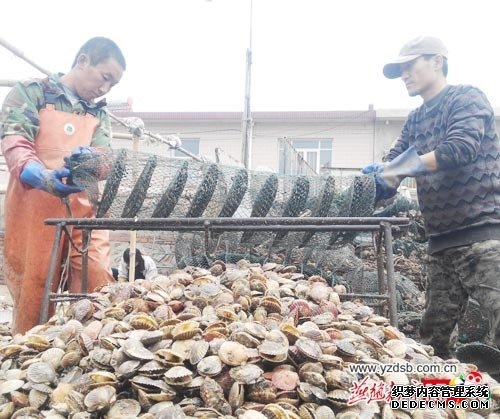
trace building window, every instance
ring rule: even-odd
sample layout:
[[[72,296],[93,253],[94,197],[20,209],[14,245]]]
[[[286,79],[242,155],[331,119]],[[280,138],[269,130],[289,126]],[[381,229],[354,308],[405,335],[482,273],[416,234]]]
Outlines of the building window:
[[[306,139],[286,139],[280,142],[280,173],[295,174],[308,174],[307,171],[319,174],[322,167],[331,167],[332,163],[332,139]],[[290,162],[293,162],[291,171],[289,170]]]
[[[189,139],[181,138],[182,143],[182,147],[191,153],[197,155],[199,155],[199,139]],[[173,156],[176,157],[182,157],[187,158],[186,154],[183,153],[178,150],[174,150],[174,152]]]

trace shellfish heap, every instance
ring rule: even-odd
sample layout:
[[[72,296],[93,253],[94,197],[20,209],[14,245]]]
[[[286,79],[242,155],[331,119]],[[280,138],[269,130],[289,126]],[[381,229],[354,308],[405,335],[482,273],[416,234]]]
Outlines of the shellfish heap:
[[[293,268],[275,264],[257,265],[243,260],[232,266],[216,261],[209,270],[188,268],[152,280],[110,284],[86,298],[62,308],[47,324],[37,326],[24,335],[17,335],[0,348],[0,418],[173,418],[198,417],[276,418],[386,418],[475,417],[476,413],[460,411],[392,411],[385,402],[360,403],[348,407],[351,386],[364,378],[349,371],[351,363],[444,363],[432,354],[432,348],[418,344],[390,326],[387,319],[366,306],[340,300],[341,287],[331,289],[319,275],[307,279]],[[382,377],[372,373],[370,379],[381,382],[403,384],[423,377],[416,374],[393,373]],[[493,396],[489,414],[498,408],[499,387],[496,382],[484,374]],[[456,363],[459,369],[474,368]]]

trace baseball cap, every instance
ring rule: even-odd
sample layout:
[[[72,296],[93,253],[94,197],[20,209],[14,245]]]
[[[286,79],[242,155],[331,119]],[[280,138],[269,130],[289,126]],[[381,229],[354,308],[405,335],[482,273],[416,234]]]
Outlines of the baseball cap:
[[[397,58],[386,64],[383,68],[383,74],[390,79],[394,79],[401,76],[401,64],[409,62],[423,55],[441,55],[447,59],[448,52],[447,48],[441,40],[437,38],[428,36],[421,36],[411,40],[403,46]]]

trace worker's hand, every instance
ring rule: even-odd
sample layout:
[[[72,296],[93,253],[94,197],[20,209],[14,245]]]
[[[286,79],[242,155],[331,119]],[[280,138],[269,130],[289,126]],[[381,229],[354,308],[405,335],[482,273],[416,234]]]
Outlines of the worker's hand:
[[[73,149],[70,156],[65,157],[65,162],[68,163],[69,161],[76,162],[82,162],[100,156],[103,152],[103,150],[99,148],[87,146],[79,146]],[[66,167],[70,167],[67,164]]]
[[[73,173],[77,171],[86,175],[95,177],[98,180],[102,180],[106,178],[113,163],[113,156],[111,150],[105,148],[86,146],[79,146],[72,150],[71,155],[64,157],[64,167],[68,169]],[[73,184],[71,176],[70,177],[67,184]]]
[[[376,192],[375,203],[379,201],[384,199],[388,199],[394,196],[397,192],[397,187],[395,188],[391,187],[387,185],[382,176],[379,174],[383,168],[387,164],[383,163],[372,163],[361,170],[363,174],[368,175],[373,174],[375,180]]]
[[[376,201],[390,198],[396,194],[398,188],[403,180],[407,177],[414,177],[425,173],[428,171],[422,160],[419,156],[415,148],[411,146],[404,152],[390,162],[381,164],[376,171],[371,172],[375,174],[376,192]]]
[[[399,183],[397,187],[392,187],[387,184],[384,179],[380,174],[375,174],[375,182],[376,190],[375,199],[375,203],[379,202],[380,200],[384,200],[389,199],[396,195]]]
[[[65,197],[73,193],[80,192],[84,189],[76,186],[71,186],[64,183],[62,180],[70,175],[70,170],[66,168],[63,168],[52,170],[47,169],[41,162],[31,161],[25,165],[21,173],[20,178],[22,182],[33,187],[33,188],[45,191],[57,197]]]
[[[362,170],[361,168],[362,173],[367,175],[373,173],[377,173],[383,165],[383,163],[372,163],[372,164],[365,166]]]

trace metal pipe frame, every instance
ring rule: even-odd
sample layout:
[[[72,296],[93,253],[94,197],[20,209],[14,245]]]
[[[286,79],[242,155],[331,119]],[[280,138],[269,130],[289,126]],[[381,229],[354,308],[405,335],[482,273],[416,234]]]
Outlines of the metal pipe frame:
[[[382,228],[384,232],[384,240],[386,255],[386,260],[387,282],[389,298],[389,308],[390,324],[397,328],[398,323],[397,312],[396,289],[395,279],[394,274],[394,262],[393,258],[392,237],[392,229],[390,223],[384,221],[380,223]]]
[[[49,301],[67,301],[72,298],[81,298],[87,293],[88,273],[88,246],[84,246],[82,254],[83,262],[82,294],[51,294],[56,269],[57,253],[63,233],[68,234],[66,226],[84,230],[84,244],[89,240],[92,229],[117,230],[176,231],[205,231],[205,246],[208,247],[212,232],[237,231],[372,231],[378,232],[376,243],[377,266],[380,294],[342,294],[342,299],[360,298],[388,300],[389,319],[392,326],[398,327],[395,279],[394,274],[394,262],[392,248],[392,227],[408,225],[410,219],[401,217],[397,218],[385,217],[279,217],[265,218],[189,218],[101,219],[76,218],[64,219],[46,219],[44,224],[56,226],[55,236],[47,279],[45,285],[40,316],[40,323],[45,323],[48,319]],[[382,235],[386,252],[387,283],[383,279]]]
[[[64,222],[60,222],[62,223],[57,224],[56,229],[49,266],[47,277],[44,286],[44,293],[42,298],[41,309],[39,319],[40,324],[44,324],[48,320],[49,302],[49,295],[51,292],[56,271],[57,258],[59,245],[60,245],[63,229],[65,226]]]
[[[83,229],[82,236],[82,242],[83,246],[82,253],[82,284],[81,289],[82,293],[88,293],[88,250],[91,238],[91,230],[87,229]]]
[[[246,218],[146,218],[142,219],[136,218],[109,219],[103,218],[73,218],[69,219],[57,218],[50,218],[44,221],[49,225],[55,225],[62,223],[80,228],[85,228],[113,230],[118,230],[122,229],[127,230],[133,229],[142,230],[154,230],[159,228],[164,229],[172,228],[176,229],[182,226],[188,226],[192,229],[197,227],[203,230],[209,227],[245,226],[245,231],[248,226],[305,226],[327,226],[333,230],[335,226],[340,226],[343,228],[348,225],[355,226],[360,229],[367,225],[373,225],[379,227],[381,222],[387,222],[391,225],[405,225],[409,223],[409,218],[373,217],[264,217],[262,218],[252,217]]]

